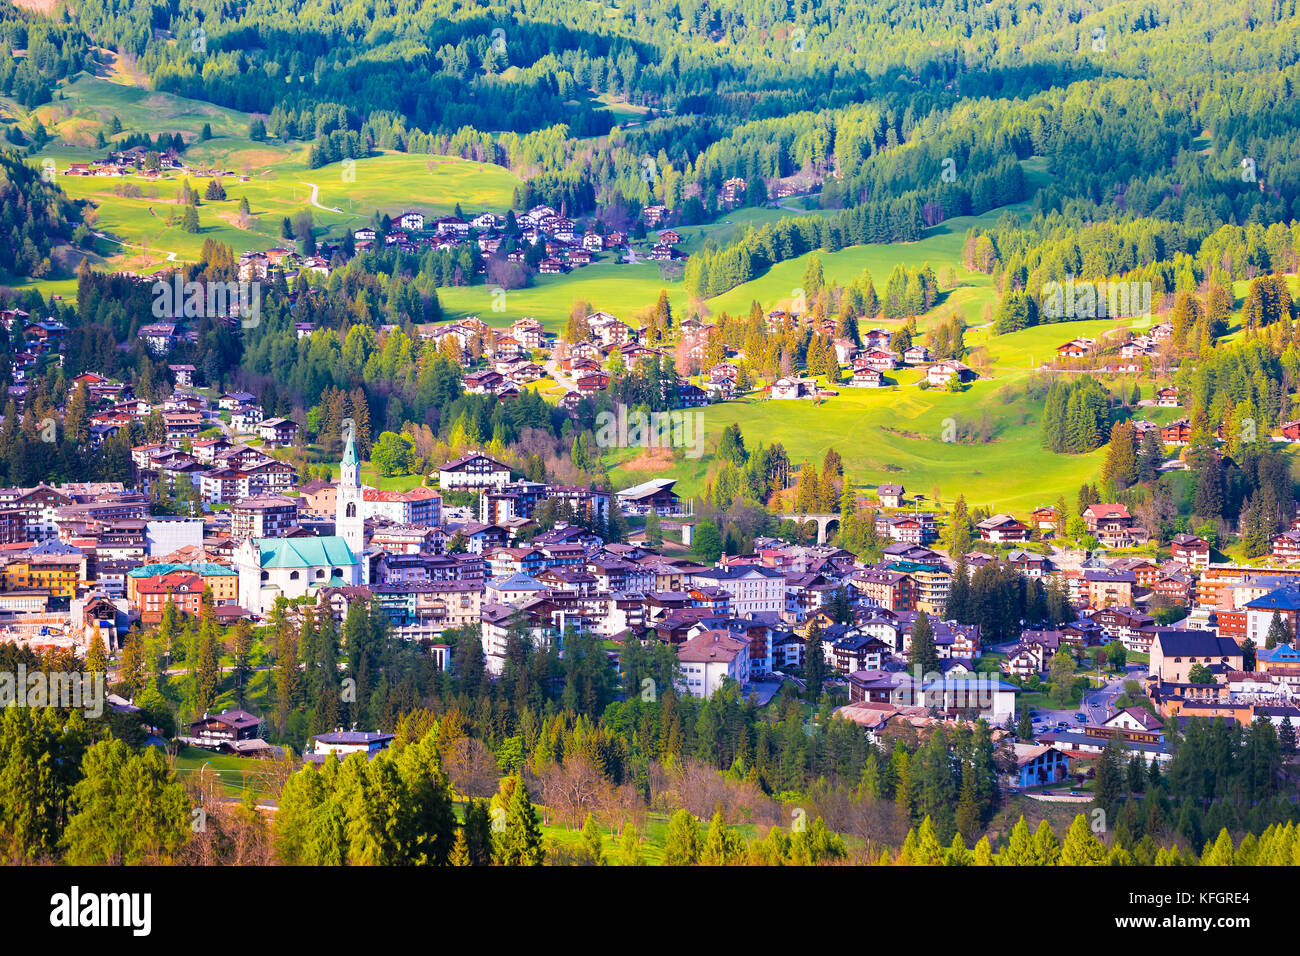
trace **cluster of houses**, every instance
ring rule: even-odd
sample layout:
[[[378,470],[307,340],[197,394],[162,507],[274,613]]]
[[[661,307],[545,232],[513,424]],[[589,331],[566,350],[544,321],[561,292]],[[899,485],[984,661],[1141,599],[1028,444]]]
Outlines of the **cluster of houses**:
[[[178,152],[174,147],[159,152],[146,145],[138,145],[127,149],[110,151],[106,157],[90,161],[69,163],[63,174],[67,176],[109,177],[133,175],[148,178],[160,176],[164,171],[177,171],[185,168]],[[152,152],[156,152],[158,157],[158,170],[152,170],[147,167],[147,157]],[[232,172],[219,173],[212,170],[211,175],[235,176]]]
[[[9,335],[11,344],[20,343],[13,347],[10,359],[10,378],[9,395],[20,404],[28,393],[27,378],[45,362],[55,362],[62,368],[65,343],[68,328],[53,318],[35,319],[26,311],[14,308],[0,309],[0,319]]]
[[[1056,347],[1056,366],[1066,368],[1085,368],[1113,374],[1136,374],[1148,370],[1154,363],[1166,367],[1177,367],[1178,360],[1165,355],[1165,347],[1172,337],[1172,326],[1167,323],[1160,323],[1152,326],[1146,333],[1130,337],[1115,344],[1082,336],[1073,339]]]
[[[468,218],[457,216],[427,217],[420,211],[408,210],[392,219],[392,228],[384,234],[369,226],[355,230],[352,237],[357,251],[392,247],[404,252],[414,253],[427,249],[454,249],[472,242],[483,256],[496,256],[513,237],[533,248],[542,243],[546,255],[536,264],[540,274],[563,274],[574,268],[588,265],[608,251],[619,261],[630,261],[633,254],[628,235],[620,231],[582,230],[578,223],[546,205],[537,205],[516,217],[517,235],[507,234],[508,218],[489,212],[483,212]],[[681,242],[680,234],[670,229],[658,233],[648,257],[651,261],[674,261],[685,256],[674,247]],[[649,207],[644,212],[644,222],[653,229],[667,214],[665,207]],[[522,246],[506,253],[507,262],[524,263],[526,254]]]

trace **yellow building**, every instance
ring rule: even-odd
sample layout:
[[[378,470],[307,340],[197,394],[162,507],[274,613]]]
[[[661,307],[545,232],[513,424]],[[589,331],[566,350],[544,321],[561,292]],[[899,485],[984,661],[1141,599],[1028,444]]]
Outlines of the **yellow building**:
[[[85,552],[56,540],[50,540],[12,557],[4,566],[3,583],[6,590],[44,590],[54,597],[75,598],[86,583],[88,558]]]

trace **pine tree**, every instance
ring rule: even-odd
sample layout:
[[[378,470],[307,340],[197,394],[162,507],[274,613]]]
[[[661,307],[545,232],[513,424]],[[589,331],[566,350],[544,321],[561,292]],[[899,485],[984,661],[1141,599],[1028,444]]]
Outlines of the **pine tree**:
[[[1059,860],[1061,866],[1095,865],[1104,865],[1107,858],[1106,848],[1094,835],[1089,828],[1085,815],[1081,813],[1074,818],[1061,849]]]
[[[826,673],[823,644],[818,620],[814,618],[808,624],[805,639],[805,674],[806,692],[810,700],[816,701],[820,696]]]
[[[914,674],[918,672],[922,675],[938,672],[939,660],[932,627],[925,611],[919,611],[913,627],[909,653],[909,667]]]
[[[700,860],[700,837],[698,820],[688,810],[680,809],[670,818],[663,854],[663,864],[670,866],[695,866]]]
[[[589,812],[585,819],[581,835],[581,844],[587,856],[592,864],[599,866],[605,864],[603,835],[593,816]]]
[[[1108,817],[1114,813],[1123,788],[1123,771],[1120,765],[1121,752],[1117,741],[1112,738],[1103,749],[1097,764],[1094,786],[1094,805],[1104,811]]]
[[[619,860],[622,866],[645,866],[645,861],[641,846],[641,838],[635,825],[629,822],[624,824],[623,831],[620,837],[619,848]]]
[[[497,861],[502,865],[531,866],[541,865],[544,861],[541,830],[526,786],[521,777],[516,776],[506,815],[504,831],[500,833],[495,849]]]
[[[1044,819],[1040,823],[1033,837],[1033,850],[1037,866],[1057,866],[1060,854],[1060,845],[1048,821]]]
[[[1032,838],[1027,824],[1022,814],[1012,829],[1006,848],[999,853],[997,863],[1002,866],[1030,866],[1037,865],[1037,856],[1034,851]]]
[[[1265,643],[1265,648],[1270,650],[1275,648],[1280,644],[1288,643],[1289,636],[1288,631],[1280,616],[1279,612],[1275,610],[1270,621]]]
[[[1288,715],[1283,719],[1278,732],[1278,740],[1281,753],[1288,757],[1294,755],[1296,751],[1297,741],[1296,730]]]
[[[968,839],[972,839],[978,831],[981,822],[981,818],[974,778],[974,773],[972,769],[964,766],[962,776],[962,784],[956,813],[955,822],[958,833]]]
[[[104,641],[97,630],[87,650],[86,663],[87,671],[93,674],[107,673],[107,655]]]

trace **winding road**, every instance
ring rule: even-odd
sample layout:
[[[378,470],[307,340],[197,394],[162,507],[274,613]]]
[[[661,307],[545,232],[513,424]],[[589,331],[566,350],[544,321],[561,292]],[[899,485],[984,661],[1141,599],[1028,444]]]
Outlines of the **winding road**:
[[[334,207],[326,207],[319,203],[318,198],[318,187],[316,184],[305,182],[299,183],[310,187],[311,191],[310,201],[313,206],[324,211],[328,211],[338,213],[343,213],[341,209]]]
[[[127,247],[140,249],[145,252],[165,253],[166,261],[172,262],[177,260],[177,253],[174,251],[167,251],[159,249],[150,249],[147,247],[122,241],[114,238],[102,232],[94,232],[91,234],[100,239]]]

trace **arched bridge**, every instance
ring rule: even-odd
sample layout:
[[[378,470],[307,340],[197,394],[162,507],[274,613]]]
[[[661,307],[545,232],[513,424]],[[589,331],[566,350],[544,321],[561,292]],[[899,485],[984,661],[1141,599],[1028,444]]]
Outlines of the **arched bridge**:
[[[782,520],[793,520],[802,528],[805,524],[815,521],[817,525],[817,544],[825,544],[831,523],[839,525],[841,518],[840,514],[794,513],[777,515]]]

